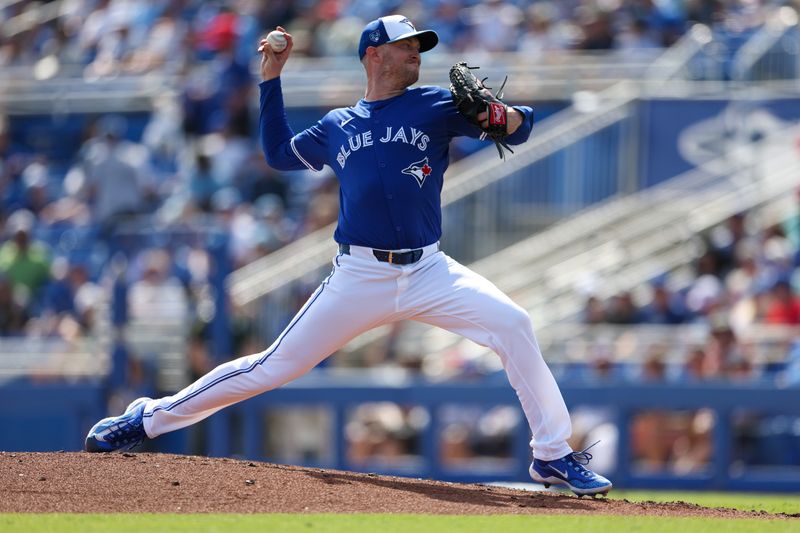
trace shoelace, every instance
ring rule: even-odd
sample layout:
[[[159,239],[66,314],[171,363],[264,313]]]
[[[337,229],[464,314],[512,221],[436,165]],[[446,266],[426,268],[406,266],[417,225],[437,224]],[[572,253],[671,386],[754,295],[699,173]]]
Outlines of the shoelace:
[[[572,453],[572,457],[576,463],[586,466],[590,462],[593,457],[588,451],[590,449],[600,442],[600,439],[589,446],[585,448],[581,451]]]

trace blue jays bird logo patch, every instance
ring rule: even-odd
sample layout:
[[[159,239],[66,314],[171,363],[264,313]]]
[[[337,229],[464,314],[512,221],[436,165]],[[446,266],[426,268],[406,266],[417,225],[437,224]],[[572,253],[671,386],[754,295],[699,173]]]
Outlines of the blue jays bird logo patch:
[[[402,173],[410,175],[414,177],[421,188],[422,187],[427,176],[432,172],[432,168],[429,166],[427,156],[424,159],[413,163],[403,170]]]

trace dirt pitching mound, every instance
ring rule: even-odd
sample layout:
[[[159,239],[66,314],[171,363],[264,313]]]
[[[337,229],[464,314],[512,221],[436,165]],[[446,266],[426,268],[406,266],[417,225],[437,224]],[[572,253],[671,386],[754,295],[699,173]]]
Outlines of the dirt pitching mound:
[[[159,454],[20,453],[0,452],[0,512],[120,513],[125,512],[180,513],[405,513],[476,515],[501,514],[590,514],[792,519],[797,517],[705,507],[684,503],[633,503],[626,500],[578,498],[570,495],[547,492],[529,492],[489,486],[451,483],[279,465],[239,460]]]

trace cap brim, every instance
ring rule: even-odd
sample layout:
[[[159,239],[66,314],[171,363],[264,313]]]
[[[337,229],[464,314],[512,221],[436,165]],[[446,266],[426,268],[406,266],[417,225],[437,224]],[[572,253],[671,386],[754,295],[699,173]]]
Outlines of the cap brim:
[[[392,43],[405,39],[413,37],[417,37],[420,42],[420,53],[430,50],[438,44],[438,34],[432,30],[424,30],[422,31],[411,32],[399,36],[385,43],[385,44]]]

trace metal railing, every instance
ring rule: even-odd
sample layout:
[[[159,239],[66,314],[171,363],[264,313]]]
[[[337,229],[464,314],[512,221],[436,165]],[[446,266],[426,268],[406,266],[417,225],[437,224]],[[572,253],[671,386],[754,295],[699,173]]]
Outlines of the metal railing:
[[[179,92],[186,80],[181,67],[174,61],[145,74],[126,71],[121,67],[102,77],[82,64],[65,64],[52,56],[48,67],[27,65],[3,67],[0,79],[0,103],[12,114],[38,113],[53,111],[78,113],[87,112],[125,112],[151,110],[159,95]],[[544,61],[531,61],[526,56],[516,53],[498,54],[484,59],[480,74],[489,78],[488,84],[500,84],[506,74],[510,78],[505,94],[508,101],[560,100],[577,91],[602,91],[622,80],[640,79],[646,71],[652,72],[662,67],[655,60],[660,50],[642,50],[634,59],[616,52],[589,53],[570,51],[552,52]],[[285,87],[284,98],[287,107],[309,107],[330,108],[351,105],[363,96],[364,78],[363,67],[354,57],[314,58],[292,57],[281,76]],[[426,54],[419,84],[449,86],[448,71],[453,63],[467,59],[477,63],[480,59],[459,54]],[[202,61],[192,66],[191,77],[194,82],[212,84],[214,75]],[[251,68],[254,83],[259,79],[258,64],[254,59]]]
[[[542,350],[547,356],[549,363],[593,363],[600,359],[621,363],[640,364],[652,356],[666,365],[681,367],[685,365],[693,350],[705,347],[712,333],[712,326],[706,323],[692,323],[679,325],[642,324],[628,325],[565,323],[551,325],[537,332],[537,339]],[[795,326],[785,325],[752,324],[733,331],[739,345],[746,348],[747,362],[759,369],[771,364],[785,364],[789,347],[800,338],[800,331]]]
[[[468,61],[471,65],[480,66],[479,77],[488,77],[487,84],[498,86],[507,74],[509,81],[504,92],[508,101],[561,100],[577,91],[601,92],[622,80],[640,80],[646,72],[654,74],[671,66],[657,61],[664,51],[660,49],[644,49],[631,51],[610,51],[594,52],[567,50],[551,50],[544,56],[533,60],[522,53],[462,54],[432,52],[424,55],[419,84],[449,87],[448,68],[460,61]],[[351,105],[363,96],[366,80],[362,65],[351,57],[315,58],[296,57],[289,61],[283,74],[284,86],[291,89],[284,92],[287,106],[332,107]],[[320,87],[326,90],[321,94]]]
[[[44,3],[38,2],[26,2],[26,9],[21,13],[5,21],[0,29],[3,37],[12,37],[29,30],[37,26],[56,19],[65,14],[66,10],[71,8],[74,9],[78,7],[75,3],[62,0],[52,0],[54,1]],[[0,10],[22,2],[14,0],[9,0],[0,4]]]
[[[22,377],[33,377],[45,380],[56,378],[70,381],[88,378],[103,378],[110,372],[111,360],[108,340],[101,337],[90,336],[69,340],[62,338],[40,337],[0,337],[0,384]]]

